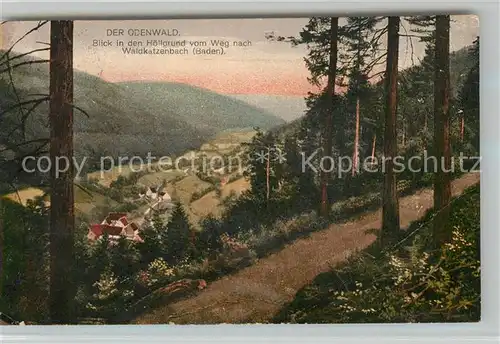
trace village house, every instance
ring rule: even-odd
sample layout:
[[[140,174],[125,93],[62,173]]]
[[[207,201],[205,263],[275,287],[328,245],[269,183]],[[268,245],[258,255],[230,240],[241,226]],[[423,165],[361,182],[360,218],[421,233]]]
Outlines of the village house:
[[[107,217],[99,224],[95,224],[91,225],[89,229],[88,238],[90,241],[94,241],[100,238],[103,234],[107,234],[111,240],[116,240],[120,238],[120,236],[125,236],[129,240],[137,241],[141,242],[143,240],[139,235],[140,227],[134,222],[129,222],[126,213],[109,213]]]
[[[146,197],[147,197],[152,200],[156,200],[158,196],[158,189],[155,187],[149,187],[146,192]]]
[[[152,201],[156,201],[170,203],[172,202],[172,199],[170,195],[166,192],[165,192],[161,186],[157,187],[156,187],[150,186],[152,187],[148,187],[145,193],[140,193],[139,196],[140,200],[145,198]]]

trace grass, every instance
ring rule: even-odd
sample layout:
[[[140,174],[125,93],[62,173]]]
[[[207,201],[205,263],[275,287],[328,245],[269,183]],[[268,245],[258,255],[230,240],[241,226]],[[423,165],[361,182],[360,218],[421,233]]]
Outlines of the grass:
[[[378,241],[330,271],[318,275],[314,281],[297,292],[294,300],[286,306],[272,319],[271,323],[309,323],[399,322],[472,321],[478,321],[479,298],[479,277],[474,275],[466,264],[461,262],[467,254],[478,255],[478,246],[463,246],[455,255],[453,249],[441,256],[441,270],[432,268],[432,259],[428,263],[420,262],[426,254],[436,254],[432,245],[432,225],[435,212],[432,208],[423,218],[412,223],[404,234],[398,245],[382,249]],[[479,211],[480,203],[478,183],[454,199],[451,206],[450,227],[473,236],[479,233]],[[423,275],[430,279],[424,281],[429,289],[421,289],[422,300],[405,299],[408,290],[418,293],[422,281],[417,270],[430,263],[430,270]],[[405,284],[400,286],[394,282],[395,277],[406,279]],[[397,264],[395,273],[391,256],[402,262]],[[441,312],[441,304],[446,305],[446,312]],[[461,291],[456,294],[457,286]],[[469,305],[469,310],[463,305]],[[411,271],[409,276],[406,271]],[[441,251],[437,251],[438,257]],[[417,276],[414,280],[412,275]]]
[[[221,215],[224,209],[222,205],[223,200],[233,194],[238,197],[241,193],[249,189],[251,184],[244,177],[232,182],[225,185],[221,188],[221,196],[219,197],[215,191],[211,191],[207,193],[198,199],[193,201],[189,206],[192,213],[195,214],[197,221],[211,214],[217,217]]]
[[[143,176],[139,179],[138,184],[149,185],[159,185],[165,180],[169,183],[166,187],[167,192],[172,196],[178,197],[180,201],[184,206],[192,224],[197,226],[200,219],[209,214],[218,214],[222,211],[221,204],[221,200],[231,195],[232,192],[237,195],[249,187],[248,182],[242,178],[227,184],[222,188],[221,192],[222,198],[217,197],[215,191],[213,191],[214,185],[204,181],[193,175],[186,176],[183,172],[173,170],[166,172],[157,172]],[[74,189],[75,195],[75,209],[78,215],[82,215],[91,216],[96,209],[104,207],[107,208],[115,208],[121,204],[98,192],[98,190],[84,190],[76,185]],[[30,187],[3,196],[26,206],[27,199],[32,199],[43,195],[44,191],[39,188]],[[104,187],[109,187],[109,184],[116,179],[119,175],[128,176],[132,173],[128,168],[124,167],[121,172],[117,171],[110,171],[100,183]],[[208,191],[204,196],[192,203],[193,194],[201,191]],[[145,210],[145,206],[133,212],[135,217],[142,215],[141,210]],[[89,174],[89,178],[95,178],[100,173],[96,172],[95,174]],[[48,206],[50,203],[50,197],[46,196]]]
[[[80,163],[84,157],[89,158],[86,171],[92,170],[102,157],[138,156],[145,157],[149,152],[154,156],[174,156],[191,149],[195,149],[225,130],[253,127],[269,128],[283,124],[283,120],[263,110],[227,96],[185,84],[167,83],[111,83],[92,75],[74,70],[74,102],[77,107],[84,110],[86,114],[75,110],[74,130],[75,134],[75,156]],[[40,94],[48,94],[49,82],[49,67],[47,63],[18,66],[12,73],[16,91],[14,93],[8,73],[0,73],[0,112],[17,103],[16,92],[22,101],[35,100],[41,98]],[[48,138],[49,130],[46,116],[49,102],[45,101],[36,108],[26,123],[26,140]],[[11,111],[0,120],[3,134],[9,133],[20,122],[16,111]],[[15,134],[0,138],[10,141],[22,141],[20,133]],[[16,60],[18,63],[35,57],[25,57]],[[13,52],[11,57],[18,54]]]
[[[13,201],[21,204],[24,206],[28,205],[27,204],[27,200],[33,200],[37,197],[42,197],[45,193],[45,191],[41,189],[33,187],[32,187],[24,189],[16,191],[18,192],[12,192],[2,197],[4,197]]]
[[[235,148],[240,146],[242,143],[246,143],[250,142],[256,133],[255,129],[250,131],[233,132],[225,133],[221,133],[217,135],[214,139],[206,143],[201,146],[200,150],[206,152],[214,152],[225,153],[229,152]]]
[[[352,220],[366,212],[370,207],[379,208],[380,204],[379,193],[371,193],[359,197],[355,197],[336,203],[333,207],[332,217],[331,221],[325,221],[318,217],[314,212],[301,214],[287,220],[277,221],[271,225],[256,232],[240,236],[235,239],[247,245],[250,251],[249,259],[241,264],[230,260],[218,259],[201,262],[192,262],[182,268],[181,278],[203,279],[210,283],[224,276],[229,276],[252,264],[256,259],[261,259],[281,249],[286,245],[298,239],[317,231],[323,230],[333,223],[339,223],[343,221]],[[145,297],[141,303],[141,310],[131,310],[131,314],[122,314],[131,321],[141,313],[179,300],[159,300],[153,295]],[[400,183],[400,194],[406,194],[411,193],[411,184],[405,183]],[[238,179],[233,186],[229,186],[229,190],[243,181]],[[376,247],[372,246],[371,250],[364,251],[376,253]]]
[[[93,191],[83,190],[79,187],[75,186],[74,190],[75,208],[76,212],[85,215],[90,215],[93,210],[94,209],[101,206],[110,206],[112,207],[118,205],[118,203],[103,195]],[[3,197],[26,206],[28,200],[33,200],[37,197],[42,197],[45,193],[45,191],[39,188],[30,187],[25,189],[20,190],[8,194]],[[46,195],[45,199],[47,205],[50,205],[50,195]]]
[[[176,170],[169,171],[163,171],[147,174],[138,179],[138,184],[149,186],[161,185],[163,181],[170,183],[175,181],[181,177],[185,176],[184,172]]]
[[[78,187],[75,187],[75,209],[79,212],[83,214],[87,215],[91,214],[94,209],[105,206],[114,207],[118,205],[119,203],[103,195],[93,191],[85,191]]]
[[[97,180],[98,183],[106,187],[109,187],[111,183],[117,180],[119,176],[128,177],[136,170],[135,166],[132,170],[129,165],[124,165],[122,166],[113,168],[108,171],[98,171],[92,172],[87,174],[87,178]],[[139,166],[136,168],[139,169]]]
[[[380,208],[381,200],[381,192],[372,192],[359,196],[353,197],[333,203],[331,207],[331,212],[328,220],[321,219],[315,212],[303,213],[295,216],[289,219],[279,220],[266,228],[262,228],[257,231],[243,235],[241,239],[249,245],[256,253],[259,258],[265,257],[280,250],[288,244],[298,239],[307,237],[314,232],[325,229],[328,225],[335,224],[341,224],[348,221],[354,221],[367,212],[371,211],[375,211]],[[401,183],[398,189],[400,196],[406,196],[428,185],[413,186],[408,183]]]

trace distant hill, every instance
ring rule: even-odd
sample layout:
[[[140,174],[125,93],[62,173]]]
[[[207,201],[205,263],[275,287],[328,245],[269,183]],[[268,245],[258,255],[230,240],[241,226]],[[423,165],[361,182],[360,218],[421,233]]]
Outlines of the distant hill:
[[[209,90],[184,84],[171,82],[124,82],[119,84],[139,98],[147,102],[157,104],[174,112],[183,120],[197,128],[210,132],[217,133],[223,130],[238,130],[256,127],[263,129],[268,129],[284,123],[283,119],[270,112],[252,105],[247,102],[213,92]]]
[[[245,103],[205,90],[187,85],[164,83],[139,83],[123,84],[109,83],[97,77],[74,70],[74,93],[75,105],[84,110],[88,116],[75,109],[75,153],[78,158],[86,157],[146,155],[149,151],[154,155],[176,155],[188,150],[197,148],[220,132],[239,128],[259,126],[266,129],[284,123],[281,119]],[[12,73],[15,89],[11,85],[10,78],[7,72],[0,73],[0,114],[18,102],[16,93],[22,101],[28,101],[48,95],[49,83],[48,63],[19,66]],[[25,123],[27,139],[47,138],[49,134],[48,123],[48,101],[44,101],[32,114]],[[11,129],[16,125],[21,123],[21,114],[26,114],[33,104],[27,104],[22,113],[17,110],[6,113],[0,117],[0,147],[6,142],[21,141],[20,133],[12,133]],[[34,59],[20,58],[15,60],[15,64]],[[6,67],[3,63],[0,71]]]
[[[267,95],[256,94],[235,94],[229,96],[233,98],[244,101],[259,108],[263,109],[279,117],[288,122],[294,121],[304,115],[307,109],[304,97],[298,96]]]
[[[156,104],[146,102],[121,86],[106,82],[101,79],[79,71],[74,72],[74,104],[88,113],[88,117],[78,110],[74,111],[75,153],[78,157],[91,156],[145,155],[149,152],[161,154],[175,154],[191,148],[197,147],[213,134],[208,131],[196,128],[180,118],[175,112]],[[33,64],[17,68],[12,72],[15,88],[22,101],[36,99],[48,94],[49,84],[48,64]],[[45,138],[49,136],[48,119],[48,101],[38,106],[26,123],[27,139]],[[10,83],[8,73],[1,73],[0,78],[0,111],[4,111],[17,102],[14,90]],[[1,117],[0,124],[2,130],[0,135],[8,135],[8,129],[18,123],[21,115],[19,111],[13,111]],[[25,107],[24,114],[32,104]],[[15,137],[11,136],[7,138],[15,141]]]

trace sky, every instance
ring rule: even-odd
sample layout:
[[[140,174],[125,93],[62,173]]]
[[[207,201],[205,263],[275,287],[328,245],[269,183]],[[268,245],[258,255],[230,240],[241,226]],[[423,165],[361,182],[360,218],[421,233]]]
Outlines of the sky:
[[[199,19],[128,21],[76,21],[74,29],[74,68],[98,76],[111,82],[136,80],[181,82],[209,89],[224,94],[251,94],[297,96],[304,96],[312,89],[307,80],[309,74],[303,61],[307,51],[305,46],[293,47],[287,42],[271,42],[265,39],[265,34],[272,31],[281,36],[296,36],[307,22],[308,18],[274,19]],[[229,47],[224,55],[125,55],[114,40],[121,38],[125,43],[132,39],[144,41],[157,38],[165,40],[173,37],[130,37],[127,33],[127,29],[176,29],[180,35],[174,39],[184,39],[194,41],[207,41],[215,39],[250,41],[251,47]],[[479,34],[479,26],[477,16],[452,16],[451,31],[451,51],[457,50],[472,43]],[[406,68],[416,62],[423,56],[424,46],[415,39],[402,37],[400,41],[400,69]],[[35,26],[38,22],[11,22],[3,25],[0,34],[0,45],[4,49],[9,47],[25,33]],[[24,52],[45,47],[49,39],[49,24],[30,34],[16,45],[15,51]],[[110,38],[114,42],[112,47],[93,47],[93,40],[106,40]],[[124,36],[120,37],[107,37],[107,29],[124,29]],[[402,35],[410,28],[406,27],[401,30]],[[43,52],[36,55],[46,58]]]

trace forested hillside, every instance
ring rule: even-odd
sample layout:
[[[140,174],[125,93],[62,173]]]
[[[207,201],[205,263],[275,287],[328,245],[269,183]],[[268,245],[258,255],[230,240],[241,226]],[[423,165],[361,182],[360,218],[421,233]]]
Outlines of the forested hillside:
[[[227,96],[223,96],[214,92],[185,84],[166,82],[124,82],[119,84],[139,98],[145,103],[157,104],[163,108],[169,109],[181,119],[200,129],[213,133],[218,133],[224,130],[250,129],[257,127],[267,130],[284,122],[284,120],[266,111],[253,106],[243,101]]]
[[[341,22],[338,17],[312,17],[295,37],[268,34],[269,44],[280,42],[308,47],[304,62],[310,73],[309,82],[320,91],[307,97],[305,117],[278,128],[270,128],[283,122],[256,113],[254,107],[244,107],[267,130],[239,131],[205,140],[198,150],[185,153],[195,157],[167,171],[129,172],[102,184],[95,175],[77,186],[102,196],[96,219],[78,218],[74,170],[48,175],[49,204],[39,197],[22,205],[0,198],[0,246],[3,265],[0,307],[16,318],[45,324],[102,323],[178,324],[256,323],[451,322],[478,321],[480,314],[480,256],[479,37],[468,47],[453,53],[449,29],[455,23],[449,15],[350,17]],[[49,115],[49,158],[81,154],[71,138],[84,134],[106,135],[104,148],[116,155],[126,148],[141,155],[142,142],[171,150],[158,142],[174,132],[181,144],[196,142],[217,129],[235,131],[251,124],[241,112],[242,102],[221,100],[217,95],[181,85],[161,83],[108,84],[76,73],[73,81],[72,21],[47,21],[51,26],[51,58]],[[0,119],[10,128],[19,123],[16,133],[1,131],[10,154],[0,155],[0,168],[6,161],[16,168],[25,148],[23,134],[44,118],[42,111],[33,120],[24,120],[22,109]],[[424,58],[409,69],[400,70],[401,41],[410,37],[427,46]],[[29,75],[28,67],[18,66],[27,79],[24,94],[41,92],[42,70]],[[16,97],[7,68],[2,80],[17,111],[25,104]],[[9,183],[22,175],[1,169],[0,182]],[[109,214],[120,218],[123,226],[100,220]],[[142,108],[158,121],[152,124],[137,114]],[[199,100],[201,114],[194,120],[198,108],[182,97]],[[207,172],[205,160],[215,157],[216,162]],[[151,130],[154,136],[142,136],[143,127]],[[149,103],[145,108],[136,97]],[[9,65],[8,55],[0,63]],[[124,103],[115,105],[117,97]]]
[[[75,113],[74,134],[75,155],[80,161],[84,156],[90,158],[129,156],[145,156],[149,151],[154,155],[177,155],[191,149],[197,148],[220,132],[230,129],[261,127],[265,130],[284,122],[281,119],[240,101],[206,90],[187,85],[165,83],[161,84],[147,83],[117,84],[107,82],[97,77],[82,72],[74,71],[74,97]],[[0,138],[1,145],[11,145],[25,140],[29,141],[48,138],[49,126],[47,115],[49,78],[48,64],[35,59],[23,56],[12,61],[13,66],[18,65],[10,74],[6,72],[7,63],[2,63],[0,85],[0,110],[3,115],[0,120],[2,130]]]

